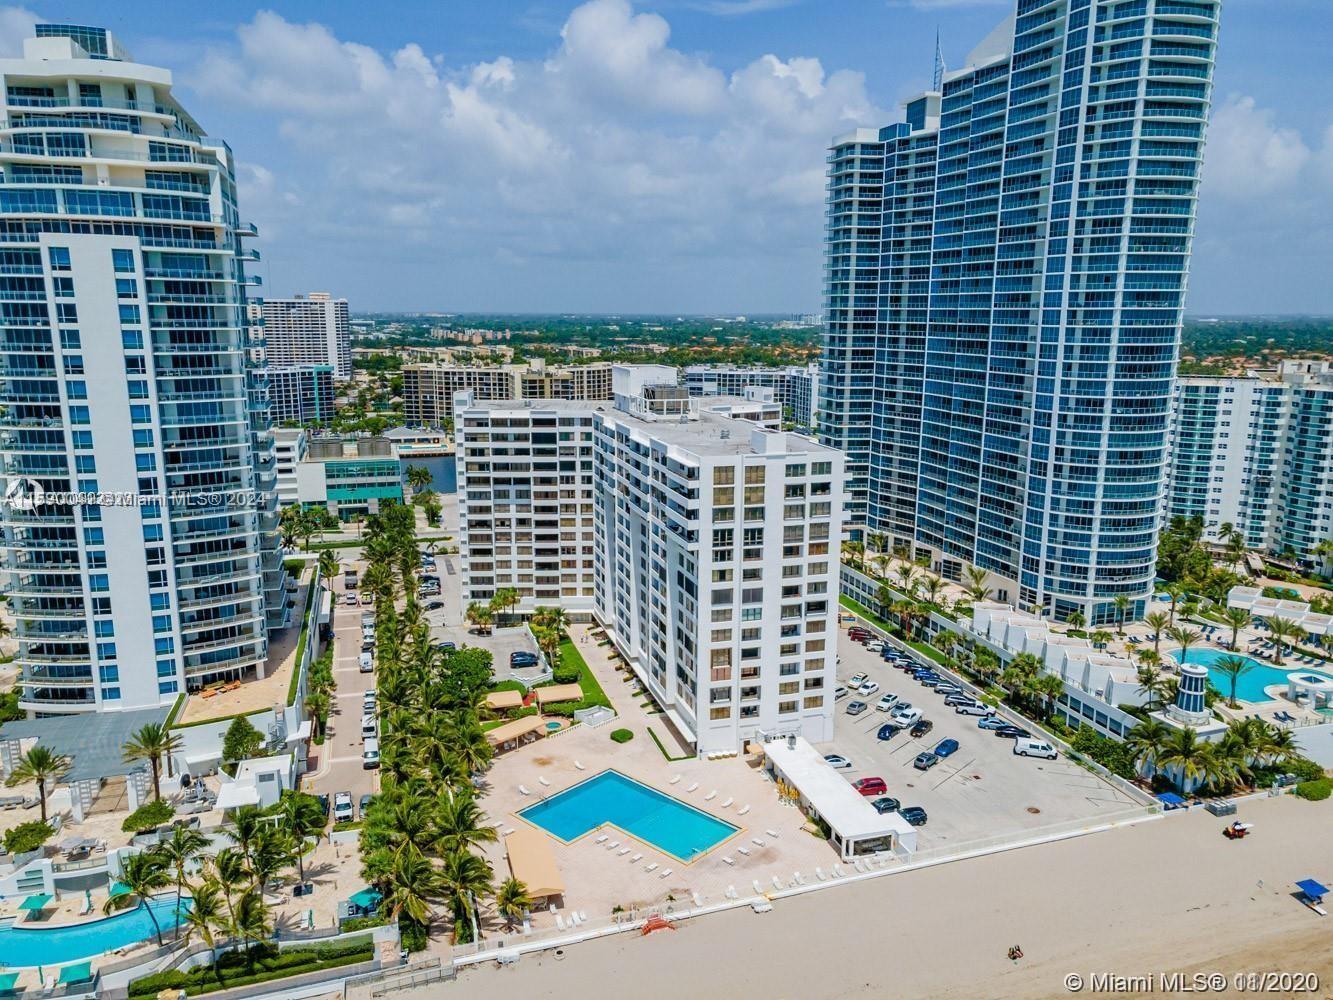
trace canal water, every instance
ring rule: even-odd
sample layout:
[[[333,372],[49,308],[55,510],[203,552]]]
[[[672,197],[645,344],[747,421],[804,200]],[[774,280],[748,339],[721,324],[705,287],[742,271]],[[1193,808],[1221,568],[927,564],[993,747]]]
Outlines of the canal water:
[[[456,463],[454,455],[436,455],[434,456],[416,456],[409,459],[402,459],[400,463],[404,476],[408,466],[424,466],[431,472],[433,481],[432,488],[439,493],[457,493]]]

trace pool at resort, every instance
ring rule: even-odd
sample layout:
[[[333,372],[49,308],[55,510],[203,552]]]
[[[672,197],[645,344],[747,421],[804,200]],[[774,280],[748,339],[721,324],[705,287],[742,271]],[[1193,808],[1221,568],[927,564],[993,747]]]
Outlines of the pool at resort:
[[[564,842],[570,842],[604,825],[609,824],[683,862],[691,861],[733,835],[739,828],[613,770],[607,770],[520,812],[520,816]]]
[[[146,907],[140,906],[133,910],[107,918],[75,925],[53,926],[28,922],[0,924],[0,966],[11,968],[58,965],[104,955],[114,950],[155,937],[153,922]],[[177,926],[175,894],[153,900],[150,904],[165,936]],[[189,909],[190,899],[182,900],[182,911]]]
[[[1333,684],[1333,678],[1293,663],[1278,667],[1247,657],[1241,657],[1255,664],[1253,668],[1238,678],[1235,696],[1240,700],[1251,703],[1262,703],[1274,700],[1265,693],[1265,688],[1276,685],[1286,686],[1290,674],[1296,673],[1306,677],[1315,677]],[[1231,679],[1213,666],[1220,658],[1236,655],[1217,648],[1192,648],[1187,651],[1184,658],[1185,662],[1202,664],[1208,667],[1210,683],[1225,697],[1230,697]],[[1179,650],[1170,654],[1180,661]]]

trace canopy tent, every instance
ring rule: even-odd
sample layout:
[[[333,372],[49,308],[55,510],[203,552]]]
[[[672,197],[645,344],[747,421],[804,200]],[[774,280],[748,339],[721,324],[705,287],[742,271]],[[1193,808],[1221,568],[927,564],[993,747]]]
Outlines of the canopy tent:
[[[377,890],[367,887],[352,895],[349,899],[349,903],[357,910],[363,912],[373,912],[377,910],[383,897]]]
[[[521,708],[523,704],[523,696],[518,690],[502,690],[489,692],[486,697],[486,706],[493,710],[503,710]]]
[[[96,839],[78,836],[72,836],[66,838],[59,842],[58,846],[59,852],[67,854],[76,853],[85,850],[89,850],[97,844]]]
[[[512,876],[526,886],[527,894],[534,899],[565,894],[563,881],[548,839],[545,835],[534,829],[522,828],[505,837],[505,845]]]
[[[1313,879],[1307,879],[1296,882],[1296,885],[1305,895],[1316,902],[1322,899],[1330,890],[1326,887]]]
[[[539,714],[520,718],[486,731],[486,737],[493,746],[500,746],[518,739],[531,733],[545,730],[545,722]]]
[[[1173,792],[1158,793],[1156,796],[1167,809],[1176,808],[1185,805],[1185,799],[1179,795]]]
[[[36,912],[41,910],[54,898],[49,894],[42,893],[28,896],[20,903],[18,909],[22,911]]]
[[[9,995],[14,993],[19,974],[10,972],[11,973],[0,973],[0,995]]]
[[[68,984],[86,982],[92,978],[91,961],[82,961],[63,967],[59,975],[58,984]]]
[[[544,687],[533,688],[539,705],[544,705],[555,702],[572,701],[580,701],[583,697],[582,689],[579,684],[560,684]]]
[[[109,898],[116,898],[131,893],[130,887],[125,883],[120,881],[116,881],[112,883],[109,892]]]

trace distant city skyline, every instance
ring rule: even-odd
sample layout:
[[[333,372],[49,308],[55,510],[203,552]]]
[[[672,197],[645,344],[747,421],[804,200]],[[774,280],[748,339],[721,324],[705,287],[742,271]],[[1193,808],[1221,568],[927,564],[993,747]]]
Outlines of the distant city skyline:
[[[899,101],[929,83],[936,28],[950,67],[1013,6],[1003,0],[896,0],[885,2],[627,0],[499,0],[482,8],[407,0],[387,20],[350,5],[239,3],[200,21],[183,8],[150,0],[126,9],[70,0],[58,12],[61,19],[110,26],[139,61],[170,67],[207,132],[227,138],[236,152],[242,200],[263,232],[261,273],[270,296],[326,287],[350,300],[354,311],[681,314],[812,312],[820,298],[824,156],[833,135],[899,118]],[[1223,45],[1187,307],[1191,315],[1333,314],[1333,288],[1320,279],[1333,252],[1333,112],[1320,79],[1332,33],[1316,0],[1271,4],[1230,0],[1222,14]],[[0,8],[0,53],[13,54],[37,14],[20,6]]]

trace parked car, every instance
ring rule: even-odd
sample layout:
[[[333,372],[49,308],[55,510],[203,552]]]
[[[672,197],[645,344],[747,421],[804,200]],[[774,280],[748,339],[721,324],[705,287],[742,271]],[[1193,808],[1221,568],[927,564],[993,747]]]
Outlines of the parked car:
[[[918,677],[918,680],[925,686],[933,689],[945,683],[941,677],[935,674]]]
[[[367,652],[360,653],[359,662],[359,672],[364,673],[369,673],[373,672],[374,666],[373,657],[371,653]]]
[[[1016,738],[1013,750],[1014,755],[1018,755],[1055,760],[1058,756],[1056,749],[1048,742],[1042,739],[1024,738]]]
[[[446,652],[456,651],[457,647],[455,642],[450,641],[442,641],[435,644],[434,648],[439,651]]]
[[[858,689],[858,693],[867,697],[874,695],[881,688],[877,681],[869,680],[860,685]]]
[[[324,816],[327,818],[330,814],[331,802],[330,796],[317,792],[315,796],[319,802]]]
[[[516,651],[510,654],[510,663],[511,667],[524,667],[535,666],[537,662],[537,658],[535,654],[523,651]]]
[[[913,766],[917,769],[923,771],[927,771],[939,762],[939,757],[932,752],[923,752],[915,758]]]
[[[979,719],[977,724],[979,728],[986,730],[997,730],[1009,725],[1007,721],[993,714],[992,715]]]
[[[900,807],[899,800],[885,796],[874,800],[871,804],[880,815],[897,811]]]
[[[963,692],[961,687],[951,682],[945,681],[934,686],[935,693],[947,696],[962,694]]]
[[[864,642],[865,648],[873,652],[879,652],[885,647],[885,643],[881,640],[877,639],[872,639]]]
[[[363,769],[377,769],[380,765],[380,756],[378,739],[367,739],[363,746]]]
[[[838,685],[835,689],[835,700],[839,700],[845,697],[850,693],[850,689],[845,685]]]
[[[1031,733],[1025,729],[1011,724],[1007,724],[998,728],[994,731],[996,736],[1004,738],[1023,738],[1030,737]]]
[[[910,705],[900,705],[891,712],[890,718],[894,721],[903,726],[910,726],[920,721],[922,717],[922,713],[920,709],[915,708]]]
[[[946,696],[944,703],[946,707],[956,708],[969,705],[976,704],[976,700],[972,696],[964,694],[955,694]]]
[[[995,715],[995,709],[991,706],[979,703],[974,702],[967,704],[961,704],[955,707],[955,712],[961,715],[991,717]],[[999,724],[1003,724],[1002,719]]]
[[[933,722],[926,719],[920,719],[910,728],[909,735],[914,738],[921,738],[930,732],[933,728]]]
[[[367,809],[376,796],[372,793],[366,793],[361,796],[359,803],[359,815],[364,818]]]
[[[887,787],[883,777],[864,777],[852,782],[852,787],[863,796],[879,796],[886,793]]]
[[[349,822],[354,819],[353,802],[350,792],[346,791],[336,792],[334,797],[333,812],[335,822]]]
[[[444,606],[444,602],[440,600],[436,600],[426,603],[425,610],[430,611],[443,609]]]
[[[868,707],[865,702],[858,700],[853,700],[848,705],[845,712],[850,716],[857,716],[865,712]]]
[[[852,761],[844,756],[837,754],[829,754],[824,756],[825,762],[835,769],[851,769],[853,765]]]
[[[891,722],[880,726],[877,732],[877,739],[881,741],[886,741],[892,739],[897,733],[901,732],[903,727]]]
[[[958,751],[960,745],[958,741],[951,738],[943,739],[932,751],[938,758],[946,758]]]
[[[899,808],[899,815],[912,826],[924,826],[927,822],[927,816],[926,812],[923,808],[916,806]]]
[[[851,626],[848,630],[849,637],[854,640],[858,640],[862,638],[871,638],[871,633],[866,629],[859,626]]]
[[[869,674],[864,672],[859,672],[853,675],[849,682],[851,688],[858,689],[869,680]]]
[[[897,705],[900,697],[892,693],[885,693],[876,704],[876,711],[887,712]]]

